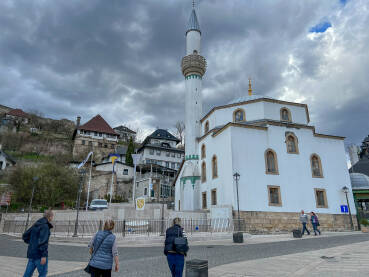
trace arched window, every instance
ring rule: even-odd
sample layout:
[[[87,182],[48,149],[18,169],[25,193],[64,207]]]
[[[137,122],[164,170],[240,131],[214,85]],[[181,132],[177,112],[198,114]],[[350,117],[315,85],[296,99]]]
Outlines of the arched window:
[[[278,165],[276,152],[271,149],[269,149],[265,151],[265,157],[266,173],[269,174],[279,174],[278,171]]]
[[[206,121],[204,129],[204,130],[205,135],[208,131],[209,133],[209,121]]]
[[[245,121],[245,111],[242,109],[238,109],[234,111],[233,116],[233,122],[240,122]]]
[[[290,110],[286,108],[282,108],[280,111],[281,122],[282,121],[286,121],[291,122],[292,120]]]
[[[212,159],[212,177],[213,179],[218,177],[218,172],[217,161],[217,157],[214,155]]]
[[[321,178],[323,177],[323,173],[322,166],[320,158],[317,154],[313,154],[310,159],[311,161],[312,178],[313,177]]]
[[[288,153],[293,154],[297,154],[299,153],[298,148],[298,142],[297,137],[293,134],[288,134],[286,137],[287,154]]]
[[[204,143],[201,148],[201,159],[202,159],[206,158],[206,147]]]
[[[206,165],[205,161],[202,162],[201,171],[201,179],[202,183],[206,182]]]

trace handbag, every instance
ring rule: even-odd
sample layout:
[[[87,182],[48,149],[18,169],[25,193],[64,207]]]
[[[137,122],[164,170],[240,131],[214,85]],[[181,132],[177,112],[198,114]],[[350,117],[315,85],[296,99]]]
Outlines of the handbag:
[[[174,240],[174,247],[176,252],[179,253],[183,253],[185,255],[189,249],[188,244],[187,238],[186,238],[182,236],[180,238],[180,229],[178,229],[178,235]]]
[[[91,274],[91,268],[89,264],[92,259],[94,255],[100,247],[104,241],[110,234],[107,234],[102,240],[100,244],[96,248],[91,255],[90,259],[88,264],[84,269],[85,272]]]

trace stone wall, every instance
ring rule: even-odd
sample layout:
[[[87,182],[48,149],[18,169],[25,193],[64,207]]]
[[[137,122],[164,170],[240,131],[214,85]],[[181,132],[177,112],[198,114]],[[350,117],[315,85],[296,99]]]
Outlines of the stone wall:
[[[300,213],[274,212],[240,211],[240,218],[245,220],[246,227],[245,225],[246,232],[253,233],[266,233],[285,232],[289,232],[295,229],[301,229],[301,225],[299,221],[299,217]],[[317,214],[320,224],[319,228],[323,231],[346,231],[351,230],[350,220],[348,215],[340,214]],[[355,229],[357,231],[357,222],[356,217],[354,214],[352,217]],[[236,220],[237,216],[237,211],[233,211],[233,216]],[[309,220],[308,229],[313,230]]]

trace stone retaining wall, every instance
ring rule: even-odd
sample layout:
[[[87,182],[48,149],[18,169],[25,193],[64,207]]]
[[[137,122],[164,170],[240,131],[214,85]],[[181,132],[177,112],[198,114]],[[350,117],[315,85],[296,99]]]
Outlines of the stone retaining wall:
[[[285,232],[289,232],[295,229],[301,229],[301,225],[299,221],[299,217],[300,213],[284,212],[268,212],[246,211],[240,211],[240,218],[245,220],[246,228],[246,232],[253,233],[266,233]],[[319,228],[323,231],[344,231],[351,230],[349,216],[345,214],[317,214],[320,224]],[[357,224],[356,215],[353,215],[352,217],[355,230],[357,230]],[[309,220],[308,229],[313,230]],[[233,214],[234,218],[237,218],[237,210]]]

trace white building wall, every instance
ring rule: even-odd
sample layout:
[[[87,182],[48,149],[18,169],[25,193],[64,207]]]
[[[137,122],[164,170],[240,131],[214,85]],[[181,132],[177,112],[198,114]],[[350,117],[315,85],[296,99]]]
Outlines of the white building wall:
[[[232,166],[231,143],[231,134],[230,129],[226,129],[221,135],[215,137],[209,136],[204,139],[199,144],[200,169],[203,161],[207,162],[206,163],[206,183],[201,183],[200,189],[201,193],[207,191],[207,208],[209,209],[211,205],[211,190],[216,188],[217,192],[217,204],[220,205],[230,202],[232,198],[234,193],[232,180],[233,176]],[[212,177],[212,159],[215,154],[217,156],[218,166],[218,177],[214,179]],[[204,143],[206,147],[206,159],[201,159],[201,147]],[[201,205],[202,203],[202,196],[201,198]]]
[[[315,137],[311,129],[299,129],[274,126],[269,126],[268,131],[235,127],[228,128],[216,137],[208,136],[199,145],[200,150],[202,143],[206,143],[207,151],[206,161],[207,165],[207,183],[201,185],[201,190],[209,192],[208,197],[210,202],[210,192],[211,188],[217,188],[218,200],[218,205],[225,205],[230,204],[237,208],[235,183],[232,174],[237,171],[241,176],[239,183],[240,210],[247,211],[292,212],[298,212],[302,209],[321,213],[340,214],[340,205],[346,205],[346,200],[341,188],[345,185],[351,189],[349,175],[347,169],[343,140]],[[277,153],[279,175],[265,174],[265,164],[264,153],[269,147]],[[311,172],[310,157],[314,152],[321,157],[324,178],[313,178]],[[293,132],[298,138],[299,154],[287,154],[285,139],[285,131]],[[268,193],[268,185],[280,186],[282,202],[282,206],[269,206]],[[328,208],[316,208],[315,192],[314,188],[326,189]],[[218,179],[211,180],[211,158],[213,153],[218,153]],[[355,214],[353,198],[350,193],[350,204],[353,214]],[[228,147],[232,147],[232,153],[227,152]]]
[[[261,101],[247,104],[234,106],[226,108],[219,109],[214,111],[207,119],[202,122],[201,129],[201,134],[205,134],[204,133],[205,122],[209,121],[209,130],[215,127],[224,125],[230,122],[233,122],[233,112],[239,109],[243,109],[245,112],[246,121],[252,121],[257,120],[268,119],[280,121],[281,120],[280,113],[281,108],[285,107],[290,110],[293,123],[302,124],[308,124],[308,120],[305,107],[301,107],[293,105],[286,105],[275,103]]]
[[[186,55],[194,54],[193,53],[194,49],[195,50],[200,54],[201,46],[201,36],[199,32],[197,31],[189,31],[186,36]]]
[[[125,178],[129,179],[133,178],[134,172],[134,168],[130,166],[124,164],[118,163],[117,162],[114,166],[114,171],[116,172],[117,178]],[[96,172],[97,171],[112,172],[112,163],[107,163],[105,164],[96,165],[95,167]],[[128,170],[128,175],[124,175],[123,173],[125,168],[126,169]]]
[[[293,123],[302,124],[308,124],[308,120],[305,107],[303,107],[292,105],[286,105],[277,103],[269,102],[263,102],[264,104],[264,115],[265,119],[279,120],[281,119],[280,112],[281,108],[285,107],[289,109],[291,113],[292,121]]]

